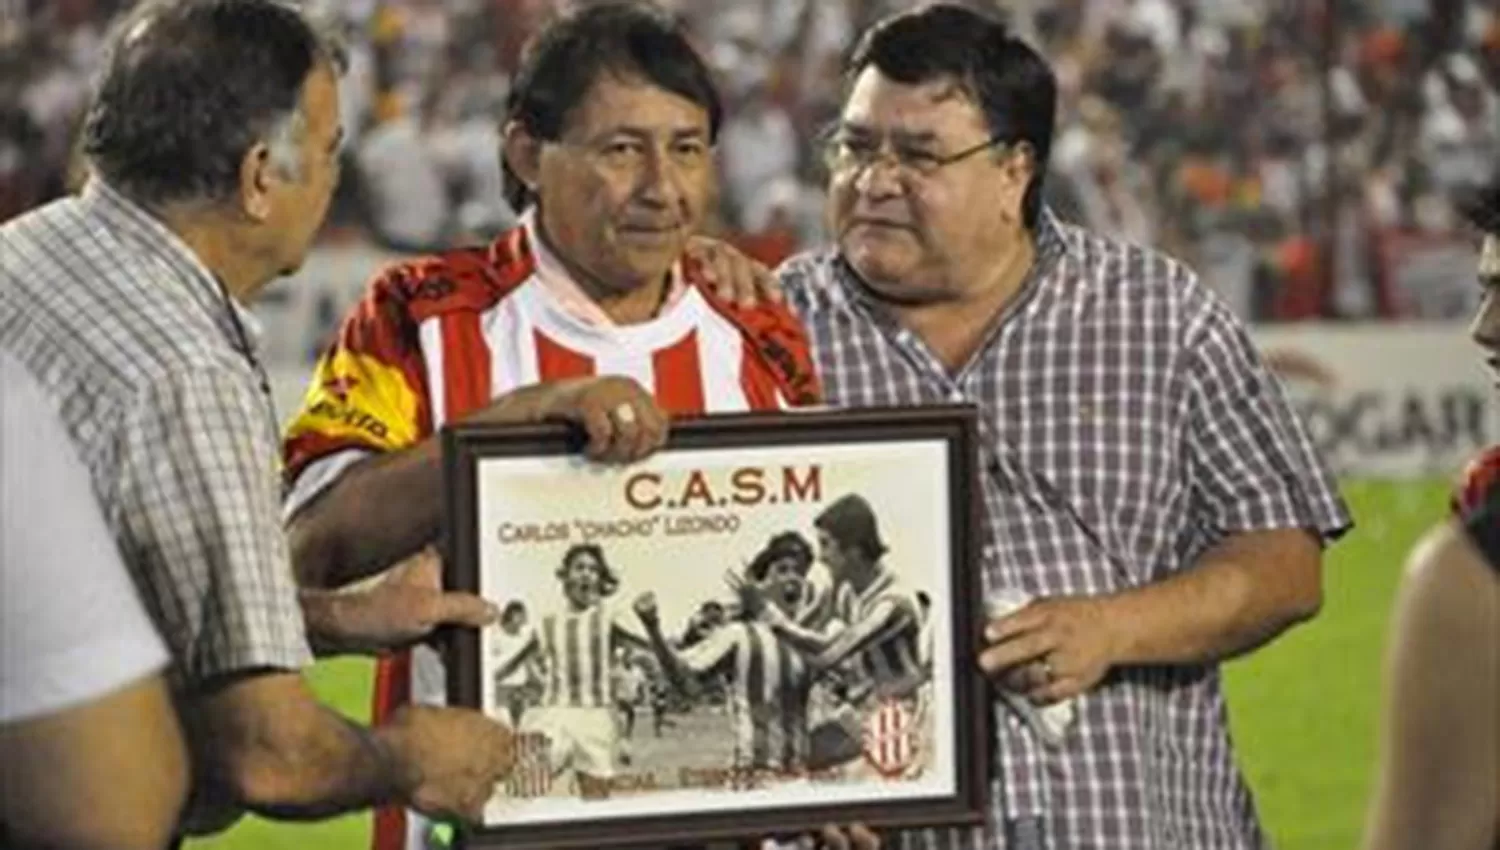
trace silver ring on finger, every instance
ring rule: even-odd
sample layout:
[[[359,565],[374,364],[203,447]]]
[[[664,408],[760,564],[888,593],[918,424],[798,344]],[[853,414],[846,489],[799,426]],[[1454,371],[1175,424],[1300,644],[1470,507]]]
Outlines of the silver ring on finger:
[[[618,423],[622,425],[628,425],[633,424],[637,421],[637,417],[634,408],[627,403],[620,403],[611,413],[611,417]]]
[[[1054,671],[1049,657],[1044,657],[1040,662],[1043,684],[1051,684],[1055,677]]]

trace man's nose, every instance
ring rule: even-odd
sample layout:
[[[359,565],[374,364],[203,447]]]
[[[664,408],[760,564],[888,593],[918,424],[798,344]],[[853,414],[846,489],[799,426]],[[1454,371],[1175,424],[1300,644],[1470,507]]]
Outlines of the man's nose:
[[[652,151],[647,157],[642,172],[638,198],[654,206],[672,209],[682,198],[681,184],[681,176],[678,169],[664,151]]]

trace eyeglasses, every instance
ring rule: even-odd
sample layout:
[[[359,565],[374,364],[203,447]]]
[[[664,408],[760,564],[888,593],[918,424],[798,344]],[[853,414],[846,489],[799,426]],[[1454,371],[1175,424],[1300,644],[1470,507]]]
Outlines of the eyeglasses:
[[[944,155],[912,145],[847,134],[843,132],[833,132],[828,134],[822,145],[824,161],[830,172],[840,175],[862,171],[889,159],[899,174],[925,179],[943,168],[971,157],[976,154],[1007,142],[1005,138],[995,137],[950,155]]]

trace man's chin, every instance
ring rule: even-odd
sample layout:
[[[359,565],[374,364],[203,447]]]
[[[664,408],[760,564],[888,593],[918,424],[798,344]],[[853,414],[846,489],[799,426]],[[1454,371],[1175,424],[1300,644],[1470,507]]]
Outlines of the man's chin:
[[[879,244],[860,237],[842,239],[840,247],[843,256],[862,278],[876,286],[893,283],[908,277],[914,265],[913,259],[908,252],[887,244]]]
[[[684,246],[678,245],[675,249],[629,250],[624,252],[623,277],[627,277],[632,282],[628,289],[634,290],[651,282],[665,279],[671,272],[674,265],[682,258]]]

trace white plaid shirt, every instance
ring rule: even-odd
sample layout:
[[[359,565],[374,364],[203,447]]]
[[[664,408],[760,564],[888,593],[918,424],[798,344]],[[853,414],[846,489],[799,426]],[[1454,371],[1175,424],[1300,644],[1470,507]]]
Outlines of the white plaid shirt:
[[[216,281],[186,245],[156,219],[95,179],[81,197],[62,199],[0,226],[0,347],[17,357],[43,385],[91,474],[93,488],[145,604],[173,657],[171,674],[175,687],[189,688],[210,677],[257,668],[298,669],[311,661],[279,513],[278,434],[260,376],[237,346],[229,311]]]
[[[808,327],[828,403],[848,407],[971,401],[981,407],[981,474],[985,511],[981,567],[986,591],[1009,586],[1033,595],[1104,594],[1156,581],[1192,566],[1199,555],[1231,533],[1258,529],[1307,527],[1332,540],[1351,525],[1333,481],[1239,322],[1189,269],[1159,254],[1061,224],[1048,212],[1037,229],[1037,261],[1023,288],[969,363],[952,376],[923,342],[878,305],[847,265],[831,252],[793,257],[778,272],[790,302]],[[997,707],[996,771],[986,829],[902,833],[905,847],[1003,847],[1005,821],[1037,820],[1048,848],[1119,850],[1251,848],[1265,845],[1251,796],[1233,760],[1218,667],[1209,665],[1120,668],[1078,700],[1079,720],[1060,750],[1048,751],[1012,716]]]

